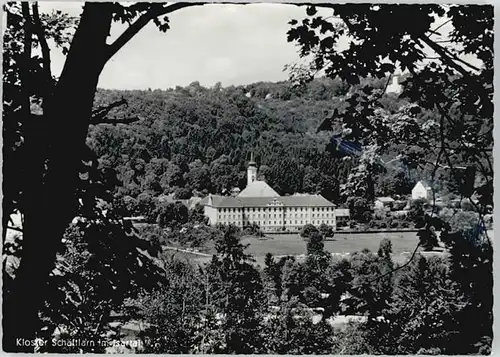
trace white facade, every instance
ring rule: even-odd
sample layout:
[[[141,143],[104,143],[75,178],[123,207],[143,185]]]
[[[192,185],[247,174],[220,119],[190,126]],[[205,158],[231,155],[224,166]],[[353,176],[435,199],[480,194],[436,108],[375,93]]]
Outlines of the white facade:
[[[414,200],[421,199],[425,199],[427,200],[431,198],[432,192],[431,188],[422,181],[418,181],[412,190],[412,199]]]
[[[255,181],[256,181],[257,175],[257,168],[254,166],[249,166],[247,170],[247,185],[249,185]]]
[[[387,86],[386,93],[393,93],[399,95],[403,90],[402,84],[401,86],[399,83],[399,76],[395,75],[392,79],[392,83],[391,84]]]
[[[257,180],[257,167],[255,162],[253,152],[251,155],[251,159],[248,166],[247,171],[247,187]]]
[[[281,196],[263,181],[256,180],[257,170],[253,157],[247,171],[247,187],[238,195],[234,197],[211,195],[204,199],[204,211],[211,225],[222,224],[233,224],[242,228],[253,223],[257,223],[264,232],[291,231],[298,231],[306,224],[320,225],[324,223],[330,226],[336,227],[336,210],[334,204],[330,202],[320,195],[298,194],[290,196]],[[349,213],[348,210],[339,210],[339,214],[345,220]]]
[[[386,208],[390,208],[394,203],[394,199],[393,199],[390,197],[377,197],[374,202],[374,208],[378,210],[381,210]]]
[[[279,231],[297,231],[307,224],[312,224],[317,226],[323,223],[331,226],[336,227],[336,218],[334,206],[285,206],[283,202],[270,200],[266,205],[238,207],[217,207],[205,205],[204,211],[211,225],[222,224],[233,224],[242,228],[256,222],[264,232]]]

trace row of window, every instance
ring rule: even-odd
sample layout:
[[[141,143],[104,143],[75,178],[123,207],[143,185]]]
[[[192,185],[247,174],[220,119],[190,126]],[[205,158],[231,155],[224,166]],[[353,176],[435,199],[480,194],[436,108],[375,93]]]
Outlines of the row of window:
[[[254,222],[258,224],[263,226],[268,225],[278,225],[276,224],[282,225],[284,221],[280,220],[276,220],[272,221],[273,220],[266,221],[268,220],[262,220],[246,219],[245,218],[244,223]],[[291,220],[286,222],[286,225],[294,224],[295,225],[302,225],[307,224],[307,221],[301,220]],[[313,225],[322,223],[329,224],[335,224],[335,220],[314,220],[311,222]],[[241,225],[243,221],[239,220],[238,221],[234,221],[230,222],[233,223],[237,225]],[[223,216],[223,220],[225,220],[225,216]],[[220,215],[219,217],[219,221],[221,219]]]
[[[253,219],[268,218],[281,218],[281,216],[278,212],[278,216],[275,212],[274,214],[262,214],[261,218],[261,214],[253,215],[246,217],[249,218]],[[223,215],[219,214],[218,217],[219,221],[221,219],[226,220],[226,218],[229,219],[241,219],[241,215],[235,214]],[[285,216],[287,217],[285,218],[307,218],[307,214],[289,214]],[[312,214],[312,218],[329,218],[329,214]]]
[[[243,211],[250,212],[262,212],[277,211],[277,207],[254,207],[250,208],[246,207],[248,208],[223,208],[219,210],[224,213],[243,212]],[[323,211],[330,212],[334,211],[334,207],[312,207],[312,211],[314,212],[318,211]],[[296,212],[298,212],[307,211],[308,207],[292,207],[287,209],[287,211]],[[282,209],[278,208],[278,212]]]

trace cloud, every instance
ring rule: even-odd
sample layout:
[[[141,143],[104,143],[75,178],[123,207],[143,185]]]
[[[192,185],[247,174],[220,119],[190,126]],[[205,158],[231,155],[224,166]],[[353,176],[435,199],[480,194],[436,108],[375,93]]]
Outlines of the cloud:
[[[284,65],[299,60],[296,50],[286,39],[289,19],[303,17],[306,9],[295,6],[275,4],[227,5],[210,4],[198,7],[187,8],[173,13],[169,16],[171,28],[167,33],[162,33],[151,24],[138,33],[127,45],[123,47],[105,67],[99,81],[99,86],[106,88],[166,88],[198,81],[203,85],[209,86],[221,81],[224,85],[245,84],[257,81],[274,81],[286,79],[286,73],[282,73]],[[45,3],[41,2],[41,11],[49,11],[59,9],[76,16],[81,12],[81,3]],[[64,62],[63,55],[55,54],[53,58],[53,69],[55,74],[59,73]],[[112,39],[125,29],[125,25],[115,24],[112,28]]]

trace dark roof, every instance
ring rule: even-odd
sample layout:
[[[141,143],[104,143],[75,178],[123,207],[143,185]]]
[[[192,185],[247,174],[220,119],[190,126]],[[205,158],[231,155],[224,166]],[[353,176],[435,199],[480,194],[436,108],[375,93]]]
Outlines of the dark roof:
[[[219,207],[223,208],[228,207],[263,207],[275,205],[277,206],[296,207],[296,206],[301,207],[332,207],[335,205],[320,195],[299,195],[275,197],[231,197],[213,195],[202,200],[202,204],[214,207]]]

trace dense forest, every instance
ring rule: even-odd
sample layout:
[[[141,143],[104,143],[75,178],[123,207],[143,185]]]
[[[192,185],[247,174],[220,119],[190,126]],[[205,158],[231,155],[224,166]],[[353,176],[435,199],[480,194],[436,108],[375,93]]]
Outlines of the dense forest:
[[[125,99],[126,104],[112,110],[111,115],[117,119],[130,118],[138,121],[125,125],[97,125],[90,128],[88,139],[89,145],[95,152],[103,169],[116,170],[118,181],[117,196],[137,198],[141,193],[147,192],[154,196],[175,192],[177,198],[188,198],[195,193],[229,193],[233,187],[245,188],[246,182],[246,166],[252,151],[260,167],[258,174],[282,195],[297,193],[319,193],[336,203],[344,203],[339,191],[341,184],[346,182],[353,161],[330,141],[331,133],[318,132],[320,125],[331,112],[344,106],[348,88],[339,81],[321,78],[301,87],[292,85],[289,81],[277,83],[259,83],[243,86],[223,87],[219,84],[207,89],[196,82],[184,88],[139,91],[99,90],[96,96],[96,106]],[[374,178],[377,195],[408,194],[416,180],[424,174],[396,160]],[[386,110],[392,113],[407,102],[388,93],[382,102]],[[399,154],[396,145],[385,152],[389,161]],[[382,88],[386,80],[366,80],[375,88]]]

